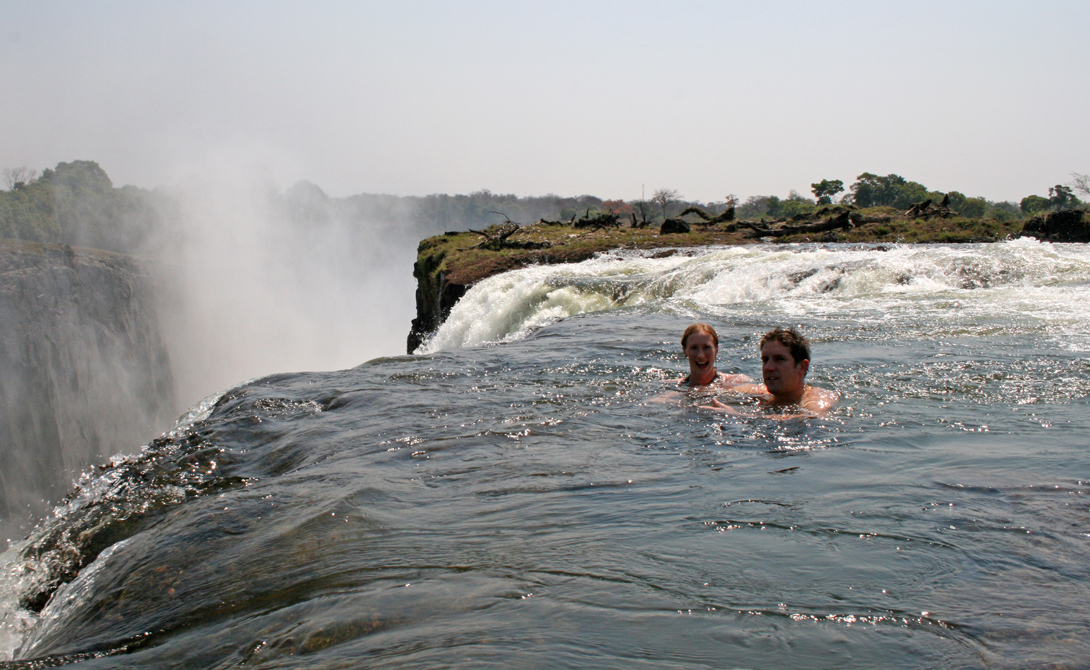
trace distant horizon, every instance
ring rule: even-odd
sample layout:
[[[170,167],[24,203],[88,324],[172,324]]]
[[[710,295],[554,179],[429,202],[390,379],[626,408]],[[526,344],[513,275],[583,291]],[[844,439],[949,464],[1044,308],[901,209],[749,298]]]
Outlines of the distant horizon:
[[[493,195],[512,195],[518,198],[535,198],[556,197],[564,199],[588,196],[606,200],[638,201],[642,198],[616,198],[611,195],[604,196],[596,193],[584,192],[576,194],[546,193],[521,194],[484,187],[465,192],[436,192],[420,194],[404,194],[376,191],[361,191],[344,195],[332,195],[320,184],[310,179],[301,178],[288,185],[271,182],[266,182],[284,192],[300,184],[308,184],[318,188],[327,197],[341,199],[364,195],[387,196],[401,198],[423,198],[442,195],[453,196],[487,192]],[[29,168],[39,177],[46,168],[52,170],[60,163],[70,163],[78,161],[89,161],[98,164],[110,178],[115,188],[131,186],[150,191],[160,188],[176,188],[185,182],[184,178],[172,184],[162,183],[150,187],[137,184],[118,184],[108,169],[98,161],[86,157],[60,161],[45,168],[36,168],[32,166],[3,166],[2,169]],[[788,189],[786,194],[771,193],[735,194],[739,203],[745,203],[748,199],[773,196],[785,199],[789,197],[792,190],[797,191],[798,195],[811,200],[815,199],[812,190]],[[726,198],[707,200],[686,197],[682,189],[678,189],[681,193],[678,200],[693,203],[716,204],[725,202]],[[929,184],[924,184],[930,191],[943,193],[959,192],[970,198],[985,197],[955,188],[949,189],[936,188]],[[1005,200],[988,200],[995,203],[1004,202],[1018,204],[1023,198],[1034,195],[1048,197],[1048,187],[1043,192],[1031,193]],[[848,193],[852,184],[862,175],[870,171],[865,171],[849,180],[844,180],[844,192],[837,196],[837,201]],[[1079,173],[1074,173],[1066,180],[1050,186],[1071,185],[1074,175]],[[910,181],[924,183],[898,172],[892,172]],[[0,190],[6,190],[6,184],[0,184]],[[655,188],[669,188],[662,185]],[[644,199],[651,199],[650,193]],[[652,194],[655,189],[649,189]]]

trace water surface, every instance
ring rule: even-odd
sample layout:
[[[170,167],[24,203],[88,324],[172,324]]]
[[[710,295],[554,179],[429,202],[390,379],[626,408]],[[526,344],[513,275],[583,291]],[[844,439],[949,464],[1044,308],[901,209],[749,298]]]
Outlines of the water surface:
[[[488,280],[472,290],[421,355],[374,360],[346,372],[278,375],[229,390],[139,455],[86,475],[69,501],[3,557],[1,666],[14,668],[75,663],[88,668],[599,667],[867,668],[1083,667],[1090,656],[1090,460],[1087,456],[1090,328],[1090,256],[1083,247],[1020,242],[956,247],[763,247],[697,251],[667,258],[613,256],[561,268],[531,268]],[[677,338],[693,320],[710,321],[721,334],[720,370],[759,375],[756,339],[774,325],[797,325],[814,339],[810,382],[839,390],[844,401],[825,418],[791,421],[719,415],[699,408],[700,399],[651,403],[685,367]]]

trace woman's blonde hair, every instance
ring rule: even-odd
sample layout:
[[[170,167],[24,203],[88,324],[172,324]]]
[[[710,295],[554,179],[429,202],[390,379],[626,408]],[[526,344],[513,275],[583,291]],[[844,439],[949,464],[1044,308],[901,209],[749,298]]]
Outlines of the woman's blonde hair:
[[[704,333],[711,337],[716,348],[718,348],[718,336],[715,330],[711,325],[704,323],[695,323],[686,328],[683,334],[681,341],[683,350],[686,346],[689,336],[695,333]]]

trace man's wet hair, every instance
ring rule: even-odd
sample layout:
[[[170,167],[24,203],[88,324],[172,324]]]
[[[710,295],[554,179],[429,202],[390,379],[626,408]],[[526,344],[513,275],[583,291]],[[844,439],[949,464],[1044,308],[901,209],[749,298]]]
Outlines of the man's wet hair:
[[[794,328],[787,328],[777,327],[763,336],[760,341],[760,347],[763,348],[768,342],[775,341],[779,342],[789,348],[796,365],[803,360],[809,360],[811,355],[810,352],[809,341]]]
[[[686,346],[688,338],[693,334],[698,333],[703,333],[709,335],[712,339],[715,346],[718,347],[718,336],[715,330],[711,325],[704,323],[695,323],[686,328],[683,334],[681,342],[683,348]]]

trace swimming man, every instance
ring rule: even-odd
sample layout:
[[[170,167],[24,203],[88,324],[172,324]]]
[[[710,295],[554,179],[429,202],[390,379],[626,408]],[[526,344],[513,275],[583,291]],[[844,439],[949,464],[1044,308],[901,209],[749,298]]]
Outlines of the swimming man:
[[[733,386],[732,390],[757,396],[761,405],[769,408],[800,408],[804,413],[796,416],[821,416],[838,403],[839,395],[833,391],[812,386],[804,383],[810,362],[810,350],[808,341],[793,328],[777,328],[763,335],[760,342],[763,384],[741,384]],[[735,409],[713,398],[709,409],[733,413]]]

